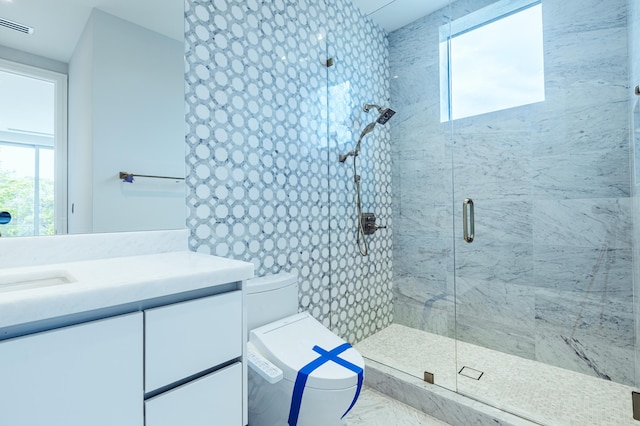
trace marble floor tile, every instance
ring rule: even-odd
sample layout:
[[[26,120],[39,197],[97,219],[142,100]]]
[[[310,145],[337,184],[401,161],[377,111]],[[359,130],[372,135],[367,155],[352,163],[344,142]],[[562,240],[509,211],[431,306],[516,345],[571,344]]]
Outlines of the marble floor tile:
[[[398,426],[445,426],[449,424],[425,414],[409,406],[388,397],[372,389],[364,387],[357,403],[349,414],[344,418],[344,426],[387,426],[391,425]]]

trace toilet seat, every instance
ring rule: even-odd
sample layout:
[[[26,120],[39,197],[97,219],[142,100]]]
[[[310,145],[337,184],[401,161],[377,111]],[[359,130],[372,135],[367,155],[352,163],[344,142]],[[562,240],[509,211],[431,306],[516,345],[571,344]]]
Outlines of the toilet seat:
[[[338,337],[307,313],[299,313],[255,329],[250,332],[250,341],[261,353],[265,357],[283,371],[284,379],[293,382],[302,368],[319,357],[319,353],[312,349],[317,346],[325,351],[331,351],[345,344],[344,340]],[[358,373],[335,362],[326,362],[307,375],[306,387],[310,388],[332,390],[349,388],[358,383]],[[340,352],[339,358],[364,370],[364,359],[353,347]]]

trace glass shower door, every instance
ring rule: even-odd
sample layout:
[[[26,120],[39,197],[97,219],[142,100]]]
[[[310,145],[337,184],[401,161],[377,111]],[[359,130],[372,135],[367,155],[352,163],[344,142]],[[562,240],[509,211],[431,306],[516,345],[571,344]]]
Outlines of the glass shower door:
[[[593,425],[604,412],[612,424],[623,424],[631,418],[631,392],[634,381],[634,331],[629,150],[629,108],[626,1],[605,2],[566,0],[560,1],[485,2],[471,11],[453,2],[451,31],[448,38],[449,90],[449,118],[453,124],[453,148],[457,365],[457,390],[463,394],[545,424],[568,424],[583,415]]]

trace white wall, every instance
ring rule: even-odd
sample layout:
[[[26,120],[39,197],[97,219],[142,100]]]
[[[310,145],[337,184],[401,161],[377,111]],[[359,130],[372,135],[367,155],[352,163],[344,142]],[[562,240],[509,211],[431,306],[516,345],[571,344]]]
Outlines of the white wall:
[[[68,70],[68,67],[66,63],[61,62],[48,58],[32,54],[4,46],[0,45],[0,58],[11,61],[63,74],[67,74]]]
[[[118,171],[149,175],[184,176],[184,85],[183,47],[182,43],[102,12],[94,10],[70,63],[70,156],[88,157],[88,143],[92,147],[90,157],[85,164],[70,162],[69,203],[74,205],[74,213],[70,213],[70,232],[109,232],[148,229],[168,229],[185,228],[184,185],[168,181],[139,178],[132,185],[118,180]],[[81,68],[90,72],[88,81],[73,73]],[[91,55],[84,50],[85,43],[91,46]]]
[[[93,152],[92,147],[93,135],[93,95],[92,86],[93,78],[92,74],[93,52],[93,21],[89,20],[79,40],[69,65],[69,84],[68,109],[69,113],[68,134],[68,233],[72,234],[92,232],[93,227],[92,178]]]

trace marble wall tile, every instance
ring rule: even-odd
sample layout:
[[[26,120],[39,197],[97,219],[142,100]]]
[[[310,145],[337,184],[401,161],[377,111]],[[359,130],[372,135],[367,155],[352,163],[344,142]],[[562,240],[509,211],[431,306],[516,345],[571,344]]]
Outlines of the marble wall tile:
[[[630,200],[626,198],[593,198],[591,199],[561,200],[536,200],[533,204],[533,243],[537,245],[549,245],[614,249],[618,248],[631,249],[631,223]]]
[[[408,68],[415,66],[439,66],[439,53],[437,49],[427,48],[439,42],[439,27],[448,22],[448,17],[444,8],[415,21],[397,30],[390,34],[390,65],[393,70],[401,71],[401,69]],[[390,75],[397,75],[393,73]]]
[[[450,16],[453,20],[494,1],[460,1],[389,35],[391,76],[399,76],[391,83],[391,98],[400,104],[398,127],[392,130],[393,149],[394,213],[398,227],[394,240],[396,315],[407,324],[421,324],[407,315],[424,315],[423,298],[418,283],[444,271],[444,252],[431,251],[437,262],[421,262],[410,254],[420,247],[419,214],[433,199],[433,211],[426,214],[434,224],[443,225],[442,233],[426,228],[429,244],[442,248],[436,239],[448,240],[445,214],[451,186],[455,181],[453,207],[457,297],[465,299],[457,314],[459,333],[472,341],[528,357],[542,356],[545,360],[557,353],[556,364],[573,369],[582,362],[575,352],[545,351],[540,325],[563,330],[562,311],[571,313],[587,293],[591,298],[583,315],[611,331],[583,339],[588,356],[595,357],[587,347],[598,339],[612,346],[634,334],[629,325],[632,238],[628,157],[628,92],[626,0],[614,0],[610,2],[549,0],[543,2],[546,101],[440,124],[439,120],[438,29]],[[475,199],[476,239],[472,245],[461,243],[461,202],[466,196]],[[628,366],[628,356],[615,356],[610,359],[598,357],[598,368],[620,378]],[[530,315],[522,315],[520,302],[509,302],[508,286],[525,290]],[[530,292],[539,289],[563,291],[558,305],[549,305],[544,297]],[[453,155],[453,180],[447,176],[449,168],[431,163],[438,158],[449,164]],[[625,313],[621,318],[613,314],[596,320],[596,312],[614,312],[614,308]],[[433,288],[446,288],[453,277],[450,273],[445,280],[435,281]],[[466,280],[471,289],[464,293],[459,292]],[[443,139],[443,145],[427,144],[438,138]],[[427,200],[411,202],[425,192]],[[559,323],[546,324],[550,316]]]
[[[547,245],[534,245],[534,272],[535,284],[539,287],[578,292],[587,292],[591,294],[599,294],[605,297],[627,298],[633,293],[632,280],[632,250],[628,249],[592,247],[553,246]]]
[[[482,234],[478,234],[479,241],[474,240],[473,244],[460,243],[456,245],[456,279],[467,278],[492,282],[525,285],[531,285],[533,280],[533,246],[529,243],[520,243],[482,242]]]
[[[400,209],[397,214],[412,216],[404,212],[403,208],[411,208],[412,204],[417,206],[436,205],[450,205],[451,197],[451,163],[445,159],[445,154],[437,151],[443,151],[440,144],[435,144],[434,150],[425,149],[406,149],[393,156],[393,162],[403,164],[401,168],[394,168],[392,172],[394,187],[398,189],[400,195],[394,199]],[[416,141],[416,145],[433,145],[426,141]]]
[[[469,197],[476,199],[495,200],[518,200],[528,198],[531,191],[531,178],[533,174],[531,163],[531,139],[528,132],[480,132],[472,134],[466,131],[454,134],[454,162],[455,192],[458,198]]]
[[[531,117],[541,108],[542,103],[537,103],[525,105],[463,118],[452,121],[453,136],[471,136],[471,141],[475,135],[493,135],[493,147],[497,148],[502,140],[499,135],[505,133],[510,135],[518,132],[526,133],[530,132],[536,126]],[[508,136],[507,140],[513,140],[512,136]],[[531,140],[528,136],[526,140]]]
[[[463,17],[469,14],[477,11],[483,8],[494,4],[497,0],[456,0],[451,2],[449,6],[442,9],[446,14],[449,17],[453,20]]]
[[[455,337],[456,333],[455,313],[453,297],[444,295],[424,300],[419,300],[405,296],[405,294],[396,292],[393,301],[394,323],[404,325],[416,329],[447,337]],[[403,286],[401,287],[405,289],[405,285],[399,284]],[[398,282],[402,283],[402,279]]]
[[[577,152],[570,154],[535,158],[532,162],[533,175],[531,180],[532,190],[532,196],[539,199],[550,198],[607,198],[626,197],[630,196],[628,160],[628,146],[621,147],[619,146],[593,152]]]
[[[508,325],[514,329],[522,329],[521,335],[527,333],[533,336],[535,314],[535,288],[528,286],[516,285],[498,281],[487,281],[470,278],[457,278],[456,283],[456,307],[458,315]]]
[[[633,300],[635,323],[635,340],[636,344],[635,353],[635,385],[640,386],[640,314],[640,228],[640,198],[638,194],[639,189],[636,185],[634,189],[634,196],[632,197],[633,207],[634,234],[633,245],[633,271],[632,275],[633,281]],[[640,9],[638,12],[638,25],[640,25]]]
[[[565,32],[557,34],[544,33],[545,79],[547,83],[566,83],[570,89],[576,83],[606,83],[612,85],[626,85],[629,70],[626,62],[628,57],[627,44],[627,30],[625,26],[613,28],[585,31],[577,34]],[[578,105],[595,101],[589,96],[575,101]],[[578,45],[589,46],[589,49],[578,49]]]
[[[605,338],[586,332],[567,333],[566,329],[554,327],[540,326],[536,328],[536,360],[552,365],[623,384],[634,385],[633,361],[634,349],[629,347],[621,347],[613,345]]]
[[[536,360],[591,375],[626,384],[633,384],[634,316],[631,294],[626,297],[615,297],[602,292],[574,291],[538,288],[535,295],[536,305]]]
[[[634,307],[640,306],[640,204],[639,193],[640,189],[636,169],[640,168],[640,129],[640,98],[630,90],[629,95],[630,101],[628,105],[631,125],[631,137],[633,142],[631,146],[631,169],[634,179],[632,180],[633,222],[634,236],[633,247]],[[629,41],[630,89],[640,84],[640,4],[634,0],[629,0],[627,4],[629,12],[628,17]],[[635,384],[640,383],[640,350],[636,347],[635,354]],[[635,316],[635,328],[636,342],[640,342],[640,310],[636,307]]]
[[[533,359],[535,355],[535,289],[530,286],[523,286],[497,281],[487,281],[470,278],[457,277],[456,282],[456,337],[463,341],[523,357]]]
[[[535,329],[526,329],[518,328],[502,322],[495,322],[481,318],[467,316],[462,313],[456,313],[456,338],[461,341],[481,346],[485,348],[491,349],[529,359],[535,359]]]
[[[431,105],[439,107],[439,96],[433,96],[440,91],[440,84],[439,79],[431,78],[425,79],[424,76],[439,76],[439,66],[438,62],[429,64],[421,62],[409,65],[404,63],[394,68],[394,74],[392,75],[390,84],[392,96],[392,104],[402,111],[408,107],[430,101]]]
[[[395,240],[399,249],[405,246],[416,246],[410,241],[404,241],[405,236],[410,239],[430,240],[439,239],[444,240],[450,238],[452,234],[452,210],[450,205],[443,205],[424,203],[413,199],[407,196],[408,200],[403,199],[393,207],[397,210],[401,211],[401,214],[396,214],[394,221],[395,231],[400,234]],[[424,201],[424,196],[422,196],[421,201]]]
[[[627,5],[625,0],[609,0],[605,1],[595,0],[575,1],[553,0],[545,0],[543,7],[543,14],[544,30],[551,38],[558,34],[577,33],[609,28],[626,27],[626,17]]]
[[[558,110],[558,116],[546,120],[547,128],[544,123],[545,119],[541,119],[537,124],[540,128],[532,142],[532,155],[536,158],[552,158],[560,156],[566,157],[576,153],[594,153],[606,156],[608,150],[614,149],[617,153],[628,147],[629,136],[627,126],[615,122],[611,126],[606,114],[590,114],[587,107],[584,111],[579,111],[569,114]],[[617,116],[624,113],[628,105],[624,102],[620,102],[613,105],[609,104],[611,114]],[[626,169],[626,164],[620,164],[621,169]],[[598,126],[590,126],[594,123],[598,123]]]
[[[538,288],[535,293],[536,327],[551,326],[561,329],[568,335],[580,332],[604,339],[614,346],[632,349],[634,345],[633,334],[629,332],[633,329],[633,307],[631,303],[632,295],[625,298],[610,297],[596,293],[550,289],[542,289]]]
[[[627,0],[628,16],[628,23],[629,35],[628,39],[629,43],[629,55],[631,82],[631,87],[633,87],[637,84],[640,84],[640,44],[638,36],[640,33],[640,4],[634,0]],[[629,96],[632,99],[637,99],[631,92]]]
[[[419,278],[426,278],[433,281],[445,283],[447,274],[451,272],[453,263],[452,258],[453,249],[451,240],[433,239],[423,236],[419,230],[397,230],[401,234],[397,237],[398,243],[394,245],[394,255],[396,259],[394,263],[394,276],[398,277],[407,276],[411,276]],[[444,288],[439,288],[438,291],[446,290]]]

